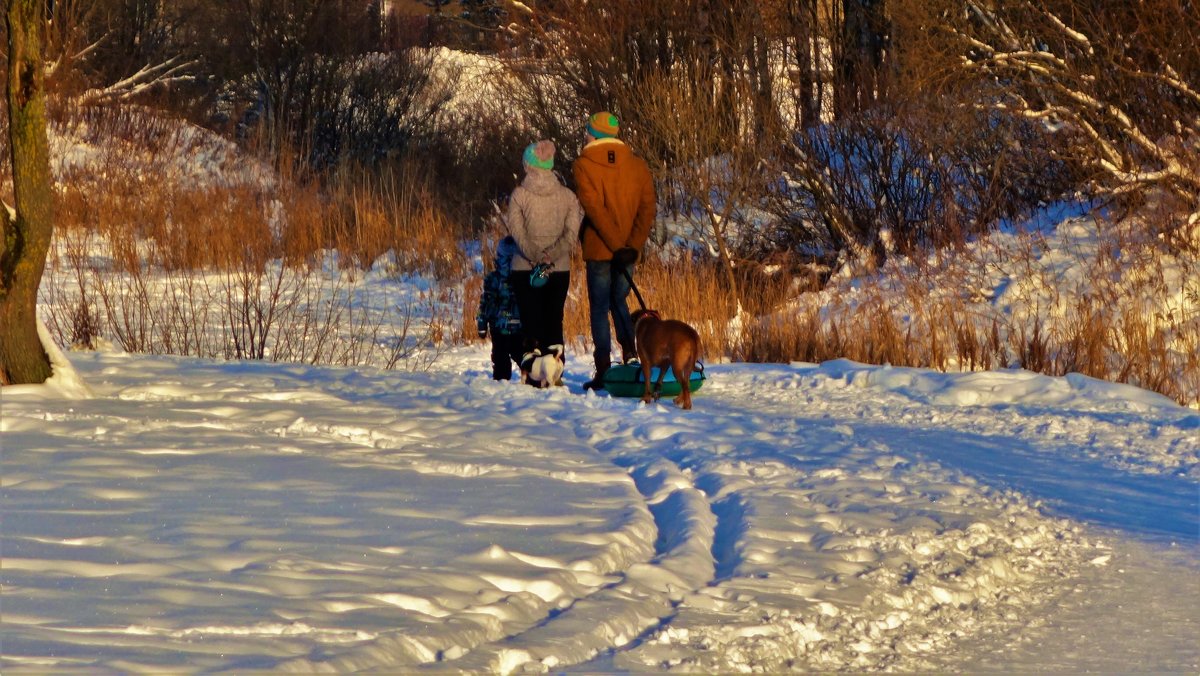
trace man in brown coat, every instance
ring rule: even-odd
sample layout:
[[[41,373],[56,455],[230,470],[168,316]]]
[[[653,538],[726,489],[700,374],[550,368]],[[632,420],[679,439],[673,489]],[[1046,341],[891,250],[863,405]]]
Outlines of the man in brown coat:
[[[603,378],[611,363],[610,313],[625,360],[634,357],[634,331],[626,299],[629,292],[633,266],[648,238],[656,215],[656,196],[652,178],[646,162],[632,153],[628,146],[618,139],[619,121],[611,113],[601,112],[590,116],[586,129],[586,145],[572,167],[578,197],[586,216],[580,235],[585,264],[596,375],[584,385],[588,389],[603,388]]]

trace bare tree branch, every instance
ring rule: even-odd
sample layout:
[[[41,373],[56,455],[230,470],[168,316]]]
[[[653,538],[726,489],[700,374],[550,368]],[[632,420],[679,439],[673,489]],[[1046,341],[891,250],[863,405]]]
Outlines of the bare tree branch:
[[[195,60],[185,61],[182,57],[176,56],[162,63],[145,66],[135,73],[119,81],[99,89],[92,89],[83,93],[77,100],[79,104],[86,105],[118,101],[127,101],[155,87],[193,81],[193,76],[185,74],[185,70],[197,64]]]
[[[1162,36],[1152,34],[1138,42],[1138,49],[1131,52],[1128,37],[1097,33],[1081,24],[1097,9],[1085,2],[1065,2],[1055,6],[1074,8],[1071,22],[1063,18],[1067,15],[1043,3],[1023,2],[1004,10],[969,1],[968,14],[973,20],[960,27],[946,27],[962,45],[961,71],[985,75],[1001,87],[1001,96],[983,105],[1024,118],[1062,124],[1051,129],[1068,129],[1082,140],[1077,158],[1105,175],[1112,189],[1122,192],[1157,185],[1194,204],[1200,191],[1200,169],[1195,150],[1200,141],[1200,95],[1172,64],[1178,57],[1174,50],[1160,48]],[[1175,138],[1163,137],[1163,111],[1145,100],[1147,95],[1160,97],[1162,106],[1173,106]],[[1162,23],[1152,26],[1161,32],[1167,24]]]
[[[46,69],[46,77],[50,79],[54,78],[57,74],[69,64],[81,61],[85,59],[96,51],[104,43],[105,36],[73,53],[63,52],[48,65]]]

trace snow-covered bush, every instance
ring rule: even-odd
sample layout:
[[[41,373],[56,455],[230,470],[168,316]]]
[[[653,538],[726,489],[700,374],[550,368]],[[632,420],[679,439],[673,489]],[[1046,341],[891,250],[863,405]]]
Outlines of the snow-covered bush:
[[[892,253],[959,245],[968,237],[991,229],[1001,219],[1019,218],[1070,189],[1072,175],[1039,140],[1038,132],[1028,124],[991,114],[958,115],[951,106],[929,106],[898,102],[794,133],[787,151],[778,160],[783,179],[775,183],[766,204],[773,217],[758,234],[757,249],[808,251],[817,257],[830,257],[846,251],[862,262],[879,264]]]

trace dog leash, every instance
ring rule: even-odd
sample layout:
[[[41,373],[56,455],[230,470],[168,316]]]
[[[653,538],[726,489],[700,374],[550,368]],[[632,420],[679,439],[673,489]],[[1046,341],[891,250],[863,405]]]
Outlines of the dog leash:
[[[648,309],[640,292],[631,275],[627,266],[621,266],[622,273],[629,283],[632,290],[635,295],[642,310]],[[580,229],[590,227],[597,231],[597,237],[599,233],[591,219],[585,217]],[[610,264],[615,263],[615,261],[610,261]]]
[[[648,309],[640,292],[629,271],[628,266],[622,265],[621,268],[621,272],[629,283],[631,288],[635,295],[642,310],[646,310]]]

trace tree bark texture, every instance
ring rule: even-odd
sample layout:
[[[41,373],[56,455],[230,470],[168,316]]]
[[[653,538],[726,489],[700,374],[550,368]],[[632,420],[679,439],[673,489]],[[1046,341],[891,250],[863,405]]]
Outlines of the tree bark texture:
[[[53,196],[50,176],[43,79],[42,46],[46,4],[44,0],[9,0],[6,14],[9,62],[7,96],[9,111],[9,129],[16,214],[13,219],[6,210],[0,218],[3,240],[0,244],[0,384],[42,383],[51,375],[51,365],[37,333],[36,306],[38,291],[51,240],[53,225]]]
[[[843,0],[841,19],[842,41],[839,62],[840,83],[837,89],[840,93],[839,117],[863,111],[880,98],[885,81],[881,76],[888,33],[888,24],[885,0]]]

